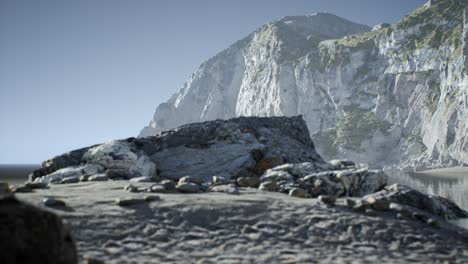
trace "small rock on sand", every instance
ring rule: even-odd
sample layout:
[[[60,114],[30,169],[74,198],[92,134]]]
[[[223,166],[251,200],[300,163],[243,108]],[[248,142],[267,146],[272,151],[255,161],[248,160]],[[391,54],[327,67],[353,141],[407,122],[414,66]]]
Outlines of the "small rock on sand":
[[[181,184],[179,183],[176,187],[177,190],[183,193],[195,193],[199,192],[200,188],[200,186],[194,183],[190,182],[186,182]]]
[[[129,184],[131,185],[126,185],[124,188],[125,191],[132,192],[138,192],[138,188],[136,186]]]
[[[146,201],[145,199],[137,198],[118,198],[115,200],[115,204],[121,206],[129,206],[144,203]]]
[[[304,189],[300,188],[294,188],[289,191],[289,196],[294,197],[305,198],[307,197],[307,193]]]
[[[253,187],[255,188],[259,186],[260,182],[261,182],[259,177],[239,177],[237,180],[237,184],[241,187]]]
[[[69,176],[71,177],[66,177],[61,180],[60,182],[61,184],[65,184],[78,183],[80,181],[78,176]]]
[[[262,182],[259,187],[259,190],[268,191],[275,191],[279,189],[279,185],[275,182],[269,181],[264,181],[266,182]]]
[[[129,180],[132,182],[151,182],[153,181],[151,177],[145,176],[140,176],[142,177],[138,177],[132,178]]]
[[[24,184],[26,185],[24,186],[26,186],[32,189],[44,189],[48,187],[47,183],[41,182],[28,182]]]
[[[211,189],[214,192],[223,192],[229,194],[238,195],[239,193],[239,189],[234,185],[218,185],[211,187]]]
[[[148,192],[161,193],[167,193],[168,191],[163,185],[159,184],[154,184],[156,185],[153,185],[147,189]]]
[[[201,177],[189,176],[183,176],[185,177],[181,177],[178,182],[179,185],[186,183],[193,183],[198,184],[202,184],[206,181]]]
[[[108,176],[107,178],[106,174],[97,174],[90,176],[88,179],[88,181],[106,181],[108,180]]]
[[[324,195],[320,195],[319,197],[318,195],[318,200],[323,203],[329,205],[333,205],[331,206],[335,205],[336,199],[335,197]]]
[[[52,198],[44,198],[42,202],[45,206],[50,207],[61,207],[66,206],[66,203],[63,201],[58,199]]]

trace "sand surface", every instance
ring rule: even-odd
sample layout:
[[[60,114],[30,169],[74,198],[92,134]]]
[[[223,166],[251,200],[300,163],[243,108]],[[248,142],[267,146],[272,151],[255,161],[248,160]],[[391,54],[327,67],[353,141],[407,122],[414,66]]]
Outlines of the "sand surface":
[[[22,200],[43,207],[41,202],[44,197],[53,197],[65,201],[69,207],[60,209],[48,209],[62,216],[71,228],[81,257],[90,256],[111,263],[316,263],[377,263],[413,262],[430,263],[436,260],[468,261],[468,231],[449,225],[435,228],[412,219],[399,220],[386,212],[374,217],[352,211],[341,205],[330,208],[314,199],[293,198],[283,194],[262,192],[254,189],[242,189],[240,196],[220,193],[186,194],[158,194],[161,200],[123,207],[114,204],[115,198],[132,197],[140,198],[156,194],[126,192],[122,188],[129,183],[125,181],[104,182],[93,182],[53,186],[49,189],[37,190],[32,193],[16,194]],[[150,186],[150,183],[138,183],[139,187]]]

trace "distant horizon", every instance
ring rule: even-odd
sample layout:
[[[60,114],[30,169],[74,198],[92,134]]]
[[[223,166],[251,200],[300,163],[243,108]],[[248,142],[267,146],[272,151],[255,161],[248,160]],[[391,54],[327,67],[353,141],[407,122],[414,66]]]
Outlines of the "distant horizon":
[[[2,125],[0,132],[0,144],[3,148],[0,158],[0,164],[39,164],[44,160],[74,149],[115,139],[137,136],[139,132],[150,120],[157,106],[171,97],[183,84],[202,62],[207,60],[267,22],[290,16],[310,15],[316,13],[330,13],[356,23],[372,26],[383,22],[394,23],[426,2],[421,0],[364,0],[360,1],[336,0],[311,2],[306,0],[286,1],[277,0],[237,1],[233,2],[212,0],[190,1],[179,0],[130,2],[121,0],[92,1],[88,0],[74,2],[53,0],[38,1],[26,0],[8,0],[0,2],[0,57],[0,121]]]

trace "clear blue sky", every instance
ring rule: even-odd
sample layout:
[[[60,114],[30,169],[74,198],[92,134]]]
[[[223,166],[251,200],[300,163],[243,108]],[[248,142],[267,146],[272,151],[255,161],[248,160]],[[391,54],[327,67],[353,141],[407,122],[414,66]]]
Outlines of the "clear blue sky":
[[[395,22],[425,2],[420,0],[214,0],[81,0],[77,1],[59,0],[0,0],[0,163],[38,163],[50,157],[77,148],[113,139],[134,136],[147,124],[158,104],[168,99],[196,69],[199,64],[248,34],[264,23],[285,16],[329,12],[356,22],[372,25],[382,22]]]

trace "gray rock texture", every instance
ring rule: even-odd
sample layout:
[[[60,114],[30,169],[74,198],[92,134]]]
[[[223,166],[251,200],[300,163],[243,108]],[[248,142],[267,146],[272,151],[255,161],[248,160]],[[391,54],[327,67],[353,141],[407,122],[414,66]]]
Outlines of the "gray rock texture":
[[[64,154],[45,162],[44,167],[32,173],[31,179],[37,182],[44,182],[53,183],[69,177],[77,177],[81,175],[104,173],[107,169],[107,174],[126,175],[130,177],[138,177],[143,176],[152,177],[157,176],[163,178],[176,180],[186,175],[210,180],[215,175],[225,177],[226,179],[261,175],[265,170],[277,165],[286,163],[311,162],[318,167],[326,164],[316,152],[305,123],[301,116],[296,117],[242,117],[225,120],[219,120],[187,125],[163,132],[156,136],[143,138],[132,138],[114,141],[81,149]],[[129,171],[134,173],[129,174],[121,173],[121,171]]]

